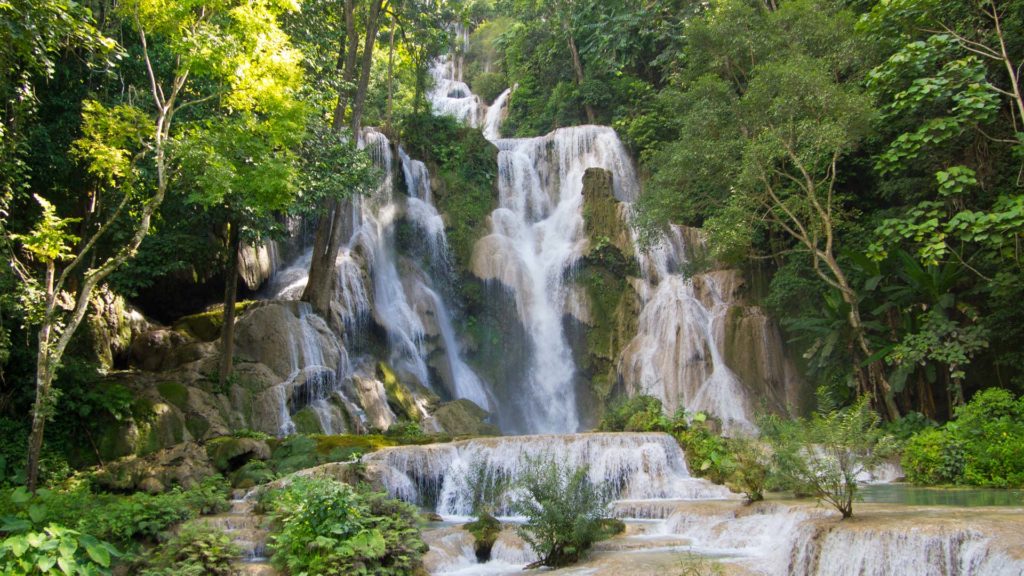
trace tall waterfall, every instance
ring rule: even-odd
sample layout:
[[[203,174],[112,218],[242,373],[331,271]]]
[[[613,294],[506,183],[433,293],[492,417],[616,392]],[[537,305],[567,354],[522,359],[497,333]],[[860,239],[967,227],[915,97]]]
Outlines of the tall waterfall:
[[[498,140],[499,206],[491,215],[491,234],[477,242],[473,258],[474,274],[486,280],[500,282],[514,294],[518,314],[532,342],[531,360],[520,386],[522,402],[520,429],[526,432],[572,432],[578,429],[580,421],[574,387],[575,367],[561,320],[570,295],[566,286],[566,277],[583,254],[587,242],[583,232],[582,181],[585,170],[595,167],[607,169],[615,175],[615,193],[620,200],[629,201],[635,198],[638,189],[630,158],[613,130],[605,127],[581,126],[561,129],[540,138]]]

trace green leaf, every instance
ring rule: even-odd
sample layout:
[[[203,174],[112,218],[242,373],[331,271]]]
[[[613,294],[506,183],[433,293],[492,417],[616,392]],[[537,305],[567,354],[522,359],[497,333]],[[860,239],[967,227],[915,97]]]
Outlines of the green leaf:
[[[56,563],[57,559],[52,556],[43,556],[38,559],[36,565],[40,572],[44,574],[48,572]]]
[[[47,510],[45,505],[40,503],[30,505],[28,510],[29,516],[34,523],[41,523],[46,517]]]
[[[95,562],[106,568],[109,567],[110,561],[110,553],[106,547],[101,544],[92,544],[86,543],[86,551],[90,558]]]

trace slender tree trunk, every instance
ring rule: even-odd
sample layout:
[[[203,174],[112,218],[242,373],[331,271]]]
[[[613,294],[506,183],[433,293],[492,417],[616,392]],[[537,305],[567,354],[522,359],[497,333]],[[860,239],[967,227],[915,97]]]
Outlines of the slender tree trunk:
[[[228,260],[225,273],[225,285],[221,339],[221,345],[222,353],[220,365],[219,381],[222,388],[226,386],[233,369],[234,339],[235,312],[239,271],[239,263],[238,252],[240,248],[240,230],[237,224],[229,222]]]
[[[353,134],[358,135],[361,126],[363,111],[367,94],[369,81],[372,65],[373,55],[379,23],[379,15],[383,0],[371,0],[366,26],[366,33],[358,87],[352,109],[352,116],[351,123]]]
[[[52,350],[51,343],[53,327],[52,313],[55,302],[54,284],[55,276],[55,263],[48,261],[46,272],[46,306],[47,314],[38,332],[38,342],[36,372],[36,393],[27,457],[27,479],[28,489],[34,493],[37,487],[39,465],[46,421],[50,414],[50,407],[53,372]]]
[[[388,61],[387,84],[388,89],[387,94],[386,119],[386,127],[390,132],[392,125],[393,99],[393,71],[395,47],[395,19],[394,12],[392,12],[389,39],[389,54]]]
[[[824,259],[839,287],[843,300],[850,308],[848,322],[855,335],[855,341],[865,359],[871,358],[874,354],[866,336],[866,332],[860,312],[858,298],[855,292],[849,284],[845,274],[831,255],[827,255]],[[875,401],[882,403],[890,419],[894,421],[900,417],[900,413],[893,397],[890,385],[885,377],[884,370],[880,360],[874,360],[867,367],[855,366],[855,370],[876,395]]]
[[[567,28],[566,30],[568,45],[571,54],[575,76],[577,87],[582,86],[585,80],[584,70],[580,56],[573,36]],[[584,105],[588,123],[594,124],[596,116],[592,107],[589,103],[585,103]]]
[[[344,203],[332,199],[318,219],[308,278],[301,299],[310,303],[317,313],[326,316],[329,311],[330,299],[335,280],[335,265],[341,241],[342,219],[347,212]],[[349,90],[354,79],[357,62],[358,38],[355,31],[354,0],[345,0],[344,9],[344,16],[346,28],[346,40],[339,47],[338,69],[342,75],[343,85],[338,94],[338,99],[332,119],[332,129],[337,132],[341,131],[345,124],[345,113],[349,99]]]

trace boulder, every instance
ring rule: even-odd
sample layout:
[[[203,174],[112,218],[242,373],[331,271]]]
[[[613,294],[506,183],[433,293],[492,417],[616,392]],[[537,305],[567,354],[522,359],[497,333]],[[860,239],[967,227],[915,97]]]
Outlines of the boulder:
[[[337,368],[341,354],[341,343],[322,318],[315,314],[306,303],[286,301],[276,301],[254,306],[240,318],[236,327],[236,353],[246,359],[264,364],[280,377],[280,381],[287,379],[298,369],[314,365]]]
[[[144,490],[148,492],[157,492],[177,486],[188,488],[197,484],[207,477],[216,473],[204,448],[193,442],[179,444],[143,457],[131,456],[103,466],[94,475],[94,481],[100,486],[106,489],[120,491]]]
[[[441,405],[433,414],[434,421],[443,428],[445,432],[454,436],[475,435],[500,435],[500,431],[496,426],[485,421],[490,414],[468,399],[460,399]]]

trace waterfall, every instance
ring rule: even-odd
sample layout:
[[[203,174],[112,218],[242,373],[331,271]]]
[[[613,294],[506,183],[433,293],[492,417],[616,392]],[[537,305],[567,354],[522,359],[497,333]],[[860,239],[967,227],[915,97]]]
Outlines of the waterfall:
[[[388,448],[365,456],[362,462],[378,475],[389,494],[409,502],[432,507],[440,514],[447,516],[466,516],[472,513],[473,489],[470,476],[482,473],[486,488],[493,490],[496,486],[514,484],[527,470],[531,461],[555,459],[561,464],[575,468],[589,466],[590,481],[610,488],[614,499],[650,499],[654,498],[701,499],[735,497],[727,489],[690,476],[682,450],[670,435],[659,433],[599,433],[593,434],[522,436],[478,439],[442,444]],[[499,513],[510,514],[508,498],[499,505]]]
[[[474,273],[480,278],[500,282],[513,293],[520,319],[532,340],[531,364],[527,368],[520,390],[523,405],[517,426],[525,432],[571,432],[577,430],[580,422],[574,390],[575,367],[562,323],[568,293],[565,280],[586,247],[582,210],[582,176],[588,168],[598,167],[610,170],[615,176],[615,193],[622,201],[635,198],[638,185],[628,154],[612,129],[593,125],[561,129],[540,138],[499,140],[499,207],[491,214],[491,234],[477,242],[473,258]]]
[[[838,521],[833,513],[819,507],[768,503],[762,503],[745,510],[726,505],[710,506],[683,504],[654,530],[658,533],[679,535],[692,542],[692,550],[702,554],[731,557],[763,574],[783,576],[885,576],[895,574],[978,575],[1020,575],[1024,569],[1024,560],[1006,554],[1011,545],[1000,546],[993,536],[1001,519],[985,519],[985,513],[973,514],[969,520],[955,516],[936,516],[925,526],[918,516],[884,510],[860,513],[859,521]]]
[[[512,91],[511,87],[502,92],[487,109],[484,121],[483,134],[486,139],[493,141],[500,139],[500,127],[503,117],[504,108]]]
[[[623,352],[619,368],[628,389],[635,394],[646,394],[659,397],[670,413],[683,406],[690,412],[703,411],[719,417],[727,429],[753,430],[750,401],[736,376],[725,364],[716,334],[729,309],[721,288],[712,274],[702,277],[707,298],[703,301],[696,292],[694,279],[687,277],[678,270],[686,263],[686,241],[679,228],[675,227],[654,249],[645,254],[639,251],[643,275],[639,289],[643,304],[639,317],[639,331]]]

